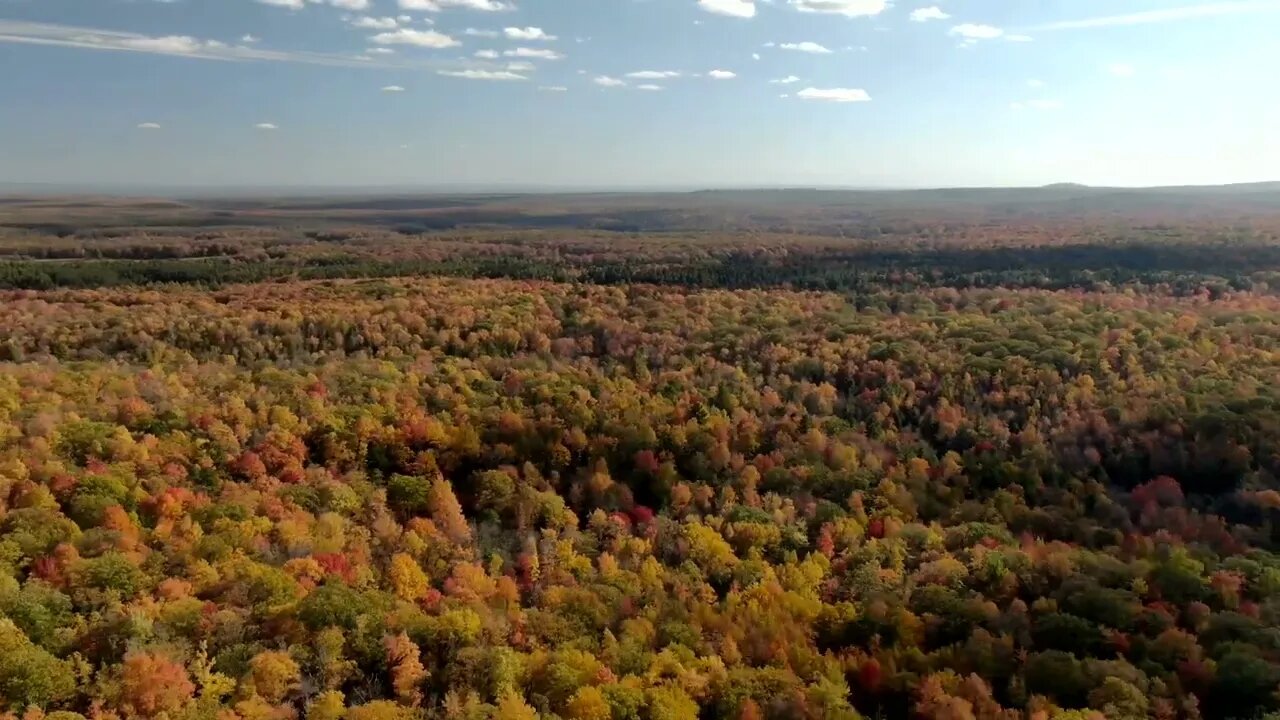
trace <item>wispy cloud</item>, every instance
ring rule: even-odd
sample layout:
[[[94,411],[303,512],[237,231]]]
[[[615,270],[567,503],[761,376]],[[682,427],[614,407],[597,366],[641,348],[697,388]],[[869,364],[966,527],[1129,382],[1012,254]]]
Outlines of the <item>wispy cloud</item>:
[[[389,85],[381,88],[381,91],[387,93],[401,93],[405,91],[404,87],[397,85]]]
[[[518,47],[511,50],[504,51],[502,55],[506,57],[527,58],[549,60],[557,60],[565,57],[554,50]]]
[[[1258,13],[1280,11],[1280,0],[1235,0],[1223,2],[1213,2],[1187,6],[1069,20],[1047,23],[1028,28],[1034,31],[1049,31],[1135,25],[1170,22],[1229,15]]]
[[[831,50],[817,43],[809,41],[795,43],[782,43],[778,45],[779,49],[815,54],[831,54]]]
[[[1014,34],[1008,33],[1003,29],[992,25],[971,23],[963,23],[952,27],[948,32],[949,35],[961,37],[961,47],[967,47],[982,41],[997,39],[1002,39],[1008,42],[1031,42],[1033,38],[1024,34]]]
[[[340,54],[274,50],[244,45],[231,45],[215,40],[201,39],[185,35],[151,36],[135,33],[42,23],[0,20],[0,43],[32,44],[103,51],[144,53],[216,61],[260,61],[348,67],[412,67],[406,63],[372,62]]]
[[[949,30],[949,34],[959,36],[966,39],[973,40],[994,39],[1004,35],[1003,29],[989,25],[969,23],[966,23],[954,26]]]
[[[538,89],[539,91],[559,93],[567,92],[568,88],[564,86],[539,86]]]
[[[909,17],[912,22],[927,22],[931,20],[944,20],[950,18],[950,15],[937,6],[931,6],[914,9],[911,13]]]
[[[398,0],[399,7],[406,10],[416,10],[432,12],[439,12],[448,8],[454,8],[475,10],[487,12],[500,12],[514,9],[513,5],[497,0]]]
[[[149,130],[161,129],[161,125],[157,123],[151,122],[143,122],[136,126],[138,129]]]
[[[358,16],[349,20],[350,24],[355,27],[364,29],[387,30],[391,30],[398,27],[398,19],[391,17],[382,17]]]
[[[745,18],[753,18],[757,12],[753,0],[698,0],[699,7],[708,12],[732,17]]]
[[[255,125],[254,127],[259,130],[274,131],[280,129],[276,124],[268,122],[263,122]]]
[[[644,70],[627,73],[625,77],[637,79],[663,79],[676,78],[681,76],[681,72],[677,71],[662,71]]]
[[[849,17],[861,17],[878,15],[888,8],[889,4],[888,0],[788,0],[790,5],[802,12],[832,14],[837,14]]]
[[[604,87],[616,87],[625,86],[626,82],[620,79],[605,75],[594,77],[592,82],[597,85]]]
[[[297,10],[303,8],[308,4],[329,5],[343,9],[361,11],[368,9],[371,4],[371,0],[257,0],[261,4]]]
[[[507,39],[530,41],[554,41],[558,37],[545,33],[540,27],[508,27],[504,28],[503,33]]]
[[[381,45],[393,44],[408,45],[436,49],[455,47],[462,44],[448,35],[432,30],[417,30],[406,28],[401,28],[394,31],[381,33],[372,36],[371,41]]]
[[[469,69],[465,70],[444,70],[438,71],[439,75],[458,78],[474,80],[505,81],[523,81],[529,79],[525,76],[506,70],[492,70]]]
[[[636,89],[644,91],[661,91],[665,89],[662,86],[654,84],[642,84],[636,86]]]
[[[500,34],[498,31],[472,28],[466,28],[463,32],[464,35],[470,36],[490,38],[496,38]]]
[[[872,99],[865,90],[856,88],[821,88],[807,87],[796,93],[796,97],[806,100],[842,103],[868,102]]]
[[[736,73],[730,71],[719,69],[715,69],[708,72],[708,77],[719,80],[732,79],[736,77]]]
[[[775,79],[769,81],[770,84],[792,84],[800,81],[799,77],[792,75],[790,75],[783,78]]]

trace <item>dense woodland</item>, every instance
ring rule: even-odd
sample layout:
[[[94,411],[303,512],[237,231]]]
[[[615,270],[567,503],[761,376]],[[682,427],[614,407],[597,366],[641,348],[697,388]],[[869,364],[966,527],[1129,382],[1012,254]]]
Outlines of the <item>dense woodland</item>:
[[[70,233],[11,222],[0,236],[0,450],[0,717],[12,720],[615,720],[937,718],[949,720],[1158,720],[1280,717],[1280,217],[1265,215],[1202,225],[1007,219],[964,222],[939,218],[845,233],[463,229],[402,232],[384,227],[147,229],[84,223]]]

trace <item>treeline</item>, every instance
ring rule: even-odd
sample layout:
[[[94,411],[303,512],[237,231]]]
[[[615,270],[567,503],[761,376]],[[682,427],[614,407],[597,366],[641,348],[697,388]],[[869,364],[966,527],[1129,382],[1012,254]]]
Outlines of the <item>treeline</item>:
[[[1180,244],[1163,247],[1145,244],[895,250],[875,247],[850,250],[801,248],[786,252],[725,248],[648,258],[644,239],[618,240],[634,248],[634,257],[616,257],[618,247],[609,248],[610,256],[597,258],[588,251],[551,255],[538,248],[524,252],[492,253],[487,245],[451,247],[445,258],[405,258],[343,253],[295,256],[287,252],[246,259],[215,257],[173,259],[32,261],[0,262],[0,289],[84,288],[181,283],[211,286],[286,278],[303,279],[365,278],[401,276],[439,276],[577,281],[598,284],[648,283],[731,289],[781,287],[834,291],[864,292],[887,287],[1034,288],[1051,290],[1129,285],[1181,295],[1251,290],[1268,291],[1280,270],[1280,245],[1201,246]]]

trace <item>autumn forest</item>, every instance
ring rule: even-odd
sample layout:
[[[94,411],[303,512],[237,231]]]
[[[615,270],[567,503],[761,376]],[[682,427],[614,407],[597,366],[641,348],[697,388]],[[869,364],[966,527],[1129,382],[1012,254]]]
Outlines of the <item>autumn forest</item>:
[[[252,201],[0,200],[0,718],[7,720],[891,720],[1217,720],[1280,718],[1280,192],[1120,195],[1066,188],[1010,195],[755,193],[678,196]]]

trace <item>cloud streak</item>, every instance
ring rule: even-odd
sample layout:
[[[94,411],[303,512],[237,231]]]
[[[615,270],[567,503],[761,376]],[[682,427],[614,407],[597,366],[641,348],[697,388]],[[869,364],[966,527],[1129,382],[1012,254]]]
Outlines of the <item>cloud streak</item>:
[[[1280,11],[1280,0],[1232,0],[1171,8],[1053,22],[1034,26],[1028,29],[1034,31],[1051,31],[1137,25],[1180,21],[1228,15],[1233,15]]]
[[[362,60],[347,55],[294,51],[280,51],[242,45],[231,45],[214,40],[206,40],[183,35],[151,36],[135,33],[42,23],[0,20],[0,43],[41,45],[101,51],[141,53],[215,61],[240,62],[277,62],[339,67],[396,68],[421,67],[423,63],[396,63],[385,60],[378,61]]]
[[[796,97],[804,100],[843,103],[868,102],[872,99],[865,90],[856,88],[820,88],[808,87],[796,93]]]
[[[795,43],[782,43],[778,45],[779,49],[815,54],[831,54],[831,50],[817,43],[809,41]]]
[[[450,77],[473,80],[502,81],[524,81],[528,79],[526,76],[506,70],[491,70],[469,69],[467,70],[454,71],[444,70],[438,71],[438,75]]]
[[[888,8],[889,4],[888,0],[789,0],[789,4],[799,11],[809,13],[836,14],[851,18],[874,16],[880,14]]]

